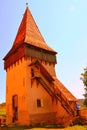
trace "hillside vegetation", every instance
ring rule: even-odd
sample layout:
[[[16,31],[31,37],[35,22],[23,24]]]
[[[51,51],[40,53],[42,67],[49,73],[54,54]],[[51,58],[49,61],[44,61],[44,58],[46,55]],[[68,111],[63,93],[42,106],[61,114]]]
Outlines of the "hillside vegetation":
[[[81,109],[87,108],[84,106],[84,99],[78,99],[78,104],[79,104]]]
[[[47,128],[41,127],[43,128],[39,127],[41,128],[29,128],[27,127],[28,128],[24,127],[16,127],[18,126],[12,127],[4,127],[0,128],[0,130],[87,130],[87,126],[81,126],[77,125],[75,126],[64,128]]]
[[[6,103],[1,103],[0,106],[0,115],[5,115],[6,113]]]

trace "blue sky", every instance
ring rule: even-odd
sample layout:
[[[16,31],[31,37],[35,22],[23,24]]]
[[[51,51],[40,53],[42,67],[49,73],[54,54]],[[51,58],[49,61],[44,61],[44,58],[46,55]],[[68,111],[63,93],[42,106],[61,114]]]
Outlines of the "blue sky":
[[[5,79],[6,74],[4,69],[3,66],[3,58],[10,49],[16,36],[17,32],[19,26],[26,8],[26,2],[28,2],[28,7],[29,7],[34,18],[47,44],[51,47],[56,51],[58,52],[57,56],[57,60],[56,71],[57,76],[66,87],[78,98],[83,98],[84,88],[82,81],[80,79],[80,75],[83,71],[83,68],[87,67],[87,0],[28,0],[24,0],[20,1],[16,0],[15,1],[9,0],[1,0],[0,3],[0,103],[4,101],[5,101],[5,87],[6,77]]]

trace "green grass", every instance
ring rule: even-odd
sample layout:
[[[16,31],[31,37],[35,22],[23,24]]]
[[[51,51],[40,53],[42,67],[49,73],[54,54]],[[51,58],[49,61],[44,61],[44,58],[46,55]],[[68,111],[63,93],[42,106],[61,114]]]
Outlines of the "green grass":
[[[87,130],[87,126],[77,126],[79,125],[76,126],[68,127],[63,130]]]
[[[4,103],[0,104],[0,114],[6,114],[6,105],[7,104]]]
[[[4,111],[0,111],[0,115],[6,115],[6,112]]]
[[[15,127],[17,126],[13,127],[4,127],[0,128],[0,130],[87,130],[87,126],[79,126],[78,125],[74,126],[65,128],[52,128],[54,127],[50,128],[40,128],[42,127],[38,128],[29,128],[25,126],[23,127]]]
[[[11,125],[11,127],[3,126],[3,128],[2,126],[0,130],[27,130],[28,128],[29,127],[23,126],[25,127],[20,126],[16,126],[12,127]],[[29,130],[30,130],[31,129],[29,129]]]

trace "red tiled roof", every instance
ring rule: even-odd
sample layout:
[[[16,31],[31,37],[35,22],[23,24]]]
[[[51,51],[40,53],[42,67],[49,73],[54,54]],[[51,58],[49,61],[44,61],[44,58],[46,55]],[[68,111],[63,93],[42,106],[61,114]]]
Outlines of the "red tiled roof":
[[[47,45],[38,28],[36,24],[30,11],[28,7],[27,7],[25,12],[21,23],[19,28],[14,42],[13,47],[19,45],[17,44],[25,43],[38,47],[44,49],[48,51],[55,52],[56,53],[54,50]]]

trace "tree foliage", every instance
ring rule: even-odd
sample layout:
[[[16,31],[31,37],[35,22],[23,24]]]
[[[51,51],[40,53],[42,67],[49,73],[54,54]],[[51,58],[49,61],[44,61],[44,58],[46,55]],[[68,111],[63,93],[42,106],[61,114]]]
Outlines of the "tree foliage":
[[[87,66],[85,69],[84,67],[84,71],[85,72],[81,73],[81,79],[83,82],[84,86],[85,94],[82,95],[85,97],[84,104],[87,108]]]

